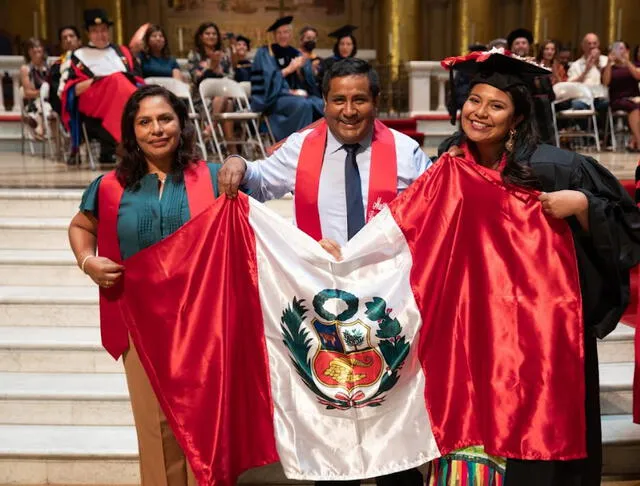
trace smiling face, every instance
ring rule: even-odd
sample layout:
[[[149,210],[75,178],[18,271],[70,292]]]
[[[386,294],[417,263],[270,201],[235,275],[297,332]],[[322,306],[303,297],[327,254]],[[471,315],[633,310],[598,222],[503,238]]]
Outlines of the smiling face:
[[[556,53],[556,47],[554,43],[550,42],[545,45],[543,52],[543,59],[548,62],[552,61],[555,57]]]
[[[96,47],[101,49],[107,47],[110,43],[110,35],[109,26],[103,23],[104,24],[94,25],[90,26],[88,30],[88,34],[90,42]]]
[[[245,41],[241,40],[237,40],[235,45],[236,53],[238,57],[243,59],[249,51],[248,46]]]
[[[274,35],[276,43],[282,47],[286,47],[289,46],[292,38],[292,25],[283,25],[275,30]]]
[[[524,57],[529,56],[530,46],[528,39],[524,37],[519,37],[521,38],[516,38],[513,42],[511,47],[511,51],[519,56]]]
[[[162,96],[150,96],[140,101],[139,108],[134,121],[134,129],[137,144],[147,160],[156,160],[161,161],[173,158],[179,143],[181,132],[178,116],[168,101]]]
[[[212,26],[205,29],[201,35],[201,40],[203,45],[208,48],[213,49],[218,42],[218,35],[216,29]]]
[[[463,130],[469,139],[477,144],[490,144],[502,143],[508,135],[509,131],[516,126],[514,105],[510,95],[488,84],[476,84],[472,89],[468,98],[462,107],[461,120]]]
[[[374,98],[371,92],[368,75],[349,75],[331,79],[328,92],[325,101],[325,116],[328,127],[339,142],[346,144],[361,143],[372,129],[375,118],[378,100]]]

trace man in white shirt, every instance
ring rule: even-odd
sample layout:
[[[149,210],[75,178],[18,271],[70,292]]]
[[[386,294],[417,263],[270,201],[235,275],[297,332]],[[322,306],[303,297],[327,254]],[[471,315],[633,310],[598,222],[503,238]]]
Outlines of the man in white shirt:
[[[597,35],[593,33],[588,33],[583,39],[582,44],[583,56],[575,61],[571,64],[568,73],[568,81],[583,83],[589,87],[595,97],[594,104],[597,111],[601,113],[606,111],[608,107],[608,93],[607,88],[601,83],[601,72],[606,67],[608,60],[607,56],[601,54],[599,39]],[[571,101],[572,109],[587,109],[588,105],[584,100],[580,99],[576,99]]]
[[[315,126],[292,135],[269,158],[250,163],[237,156],[228,157],[218,175],[219,190],[234,198],[240,186],[260,201],[278,198],[293,191],[296,225],[319,242],[322,247],[337,259],[341,258],[340,248],[378,211],[424,172],[432,164],[419,145],[409,137],[386,127],[375,119],[380,89],[378,75],[367,62],[356,58],[347,58],[333,64],[324,77],[325,120]],[[423,486],[422,474],[415,468],[375,479],[378,486]],[[359,481],[342,482],[317,482],[323,485],[360,485]]]
[[[279,198],[293,191],[297,226],[313,235],[332,255],[334,248],[345,244],[351,238],[349,223],[353,201],[349,201],[352,179],[356,178],[356,185],[360,198],[358,211],[359,224],[363,224],[389,200],[381,184],[392,184],[392,198],[407,187],[430,166],[431,162],[416,142],[405,135],[385,127],[375,119],[380,88],[377,75],[367,62],[354,58],[348,58],[334,64],[324,78],[323,86],[326,122],[317,127],[292,134],[283,145],[267,159],[249,163],[237,156],[228,158],[219,173],[219,190],[234,198],[240,186],[260,201]],[[317,132],[321,126],[326,126],[324,143],[319,146],[320,153],[316,154],[314,140],[323,136]],[[306,231],[307,219],[319,218],[319,225]],[[391,152],[388,163],[378,163],[384,151]],[[321,157],[318,164],[308,167],[307,160],[314,160],[316,155]],[[317,205],[306,212],[301,206],[308,203]],[[357,175],[350,171],[354,158]]]

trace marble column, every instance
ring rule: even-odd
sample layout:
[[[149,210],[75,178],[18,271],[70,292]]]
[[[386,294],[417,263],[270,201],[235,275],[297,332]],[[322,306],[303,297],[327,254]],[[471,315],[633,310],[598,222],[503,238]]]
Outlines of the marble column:
[[[396,81],[399,75],[399,68],[401,63],[419,58],[420,48],[419,32],[421,19],[420,12],[421,0],[382,0],[380,4],[379,31],[378,56],[378,62],[390,65],[391,71],[391,80]]]
[[[468,50],[468,46],[475,43],[481,43],[485,44],[493,39],[495,27],[495,17],[491,7],[491,0],[459,0],[456,7],[456,16],[455,29],[458,42],[455,50],[460,54],[466,54]]]

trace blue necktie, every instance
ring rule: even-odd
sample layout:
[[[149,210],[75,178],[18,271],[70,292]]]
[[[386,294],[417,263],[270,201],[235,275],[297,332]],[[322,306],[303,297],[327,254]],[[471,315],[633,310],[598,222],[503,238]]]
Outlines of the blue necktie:
[[[360,146],[359,144],[345,144],[343,147],[347,153],[345,164],[345,178],[346,194],[347,220],[348,238],[349,240],[365,225],[365,215],[362,195],[361,180],[359,170],[356,161],[356,153]]]

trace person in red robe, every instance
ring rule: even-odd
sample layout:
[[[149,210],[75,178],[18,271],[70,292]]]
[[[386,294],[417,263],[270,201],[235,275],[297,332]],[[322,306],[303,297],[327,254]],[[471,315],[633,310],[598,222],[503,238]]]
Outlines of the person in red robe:
[[[71,60],[71,72],[64,89],[62,98],[63,120],[72,133],[73,146],[77,148],[80,140],[80,121],[84,123],[90,137],[98,139],[101,146],[100,163],[115,164],[115,147],[121,141],[120,124],[124,106],[131,95],[143,81],[140,77],[136,76],[134,60],[128,48],[124,46],[118,46],[111,43],[110,28],[112,23],[103,9],[89,9],[84,12],[85,26],[88,32],[89,44],[74,51]]]

